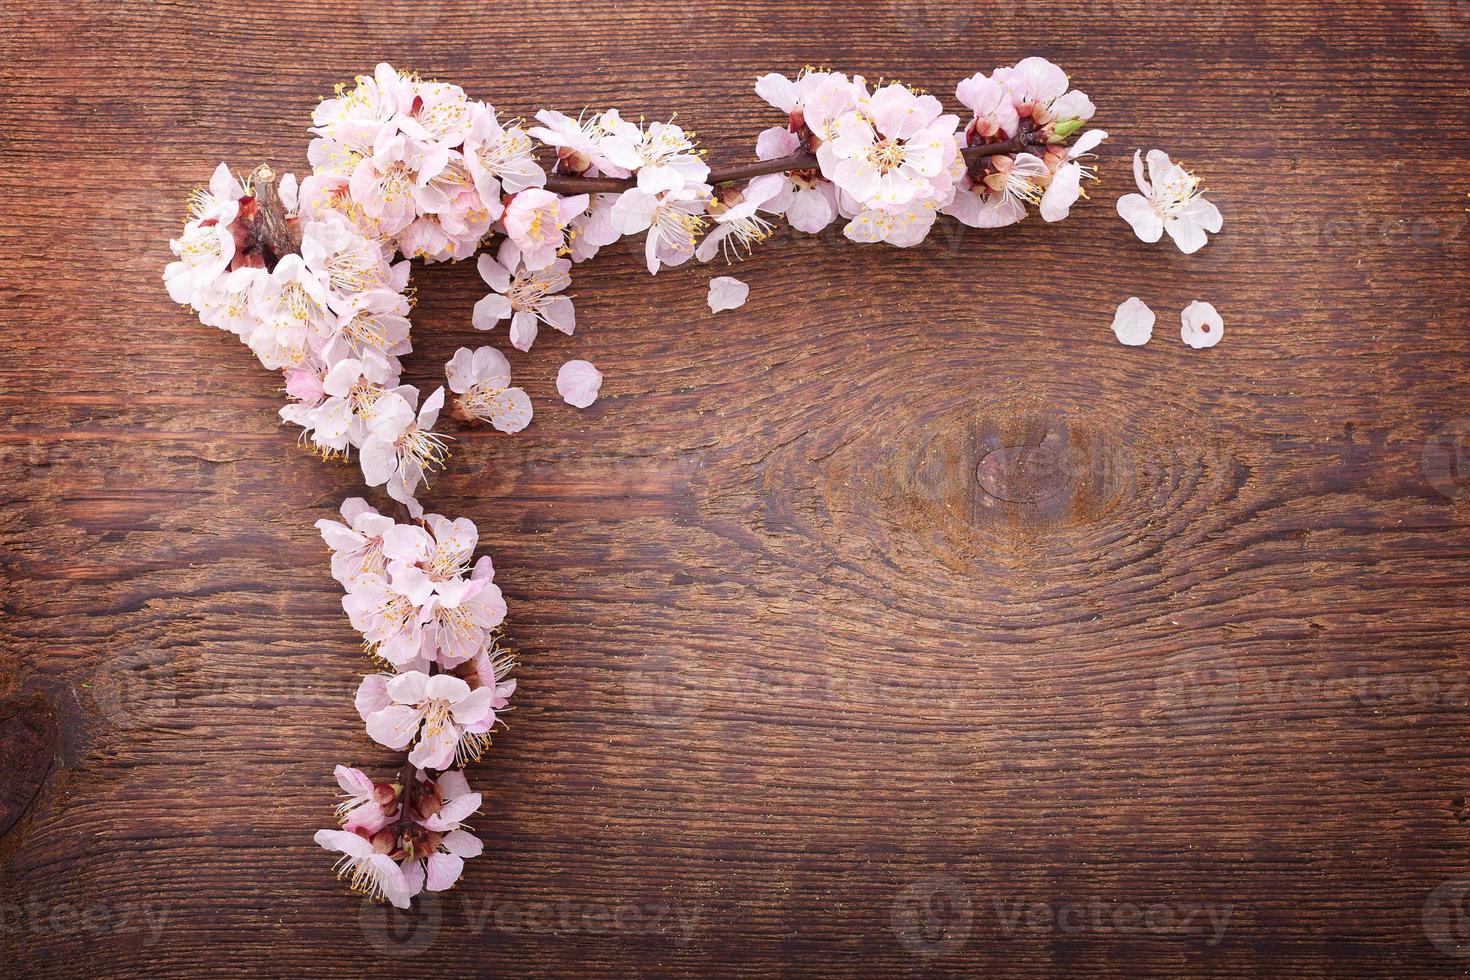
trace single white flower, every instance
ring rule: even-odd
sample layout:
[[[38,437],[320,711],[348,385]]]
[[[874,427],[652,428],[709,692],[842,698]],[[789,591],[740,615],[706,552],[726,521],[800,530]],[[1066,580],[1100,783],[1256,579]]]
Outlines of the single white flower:
[[[540,110],[535,118],[544,125],[527,130],[530,135],[545,144],[557,148],[557,167],[559,173],[593,176],[627,176],[629,172],[609,162],[600,143],[607,134],[601,125],[601,114],[574,120],[555,110]]]
[[[1212,304],[1201,301],[1193,301],[1182,313],[1181,339],[1192,348],[1199,349],[1213,347],[1223,338],[1224,328],[1223,320]]]
[[[702,262],[710,261],[721,250],[729,263],[732,252],[738,257],[769,237],[773,227],[758,211],[769,210],[768,202],[786,188],[786,178],[776,173],[755,177],[738,194],[726,199],[717,198],[707,207],[715,226],[696,249],[696,257]]]
[[[1052,175],[1049,183],[1041,198],[1039,211],[1043,219],[1048,222],[1060,221],[1067,217],[1073,204],[1081,197],[1085,196],[1081,186],[1082,178],[1097,180],[1096,171],[1092,166],[1079,161],[1096,155],[1090,152],[1109,135],[1103,130],[1091,130],[1081,135],[1065,153],[1065,160]]]
[[[1158,242],[1165,230],[1184,254],[1193,254],[1207,243],[1207,233],[1219,233],[1224,221],[1217,207],[1202,197],[1199,178],[1171,160],[1162,150],[1150,150],[1147,156],[1148,175],[1145,179],[1143,156],[1135,151],[1134,175],[1141,194],[1128,194],[1117,201],[1117,211],[1132,227],[1139,239],[1148,243]]]
[[[1043,184],[1049,174],[1046,163],[1032,153],[1020,153],[1014,157],[998,156],[990,158],[989,171],[981,182],[975,183],[967,176],[963,182],[972,183],[970,187],[957,189],[953,201],[943,207],[943,212],[972,227],[983,228],[1000,228],[1019,222],[1025,217],[1027,203],[1039,203],[1045,192]]]
[[[313,838],[322,848],[342,854],[336,865],[337,877],[347,880],[353,891],[362,893],[375,900],[386,900],[402,910],[409,907],[412,891],[399,866],[388,854],[378,851],[371,842],[362,836],[347,830],[324,829],[317,832]]]
[[[711,280],[709,285],[708,304],[712,313],[740,307],[746,302],[749,292],[749,286],[744,282],[734,277],[722,276]]]
[[[413,669],[380,682],[370,675],[359,689],[359,710],[363,715],[369,737],[386,747],[401,750],[412,745],[408,760],[420,768],[445,769],[466,755],[462,746],[464,732],[493,713],[494,690],[485,686],[472,690],[465,680],[449,674],[430,675]]]
[[[855,215],[844,227],[844,235],[850,240],[861,243],[885,242],[898,247],[911,247],[920,243],[927,235],[937,216],[937,207],[933,201],[924,200],[912,202],[900,209],[866,208]]]
[[[1154,312],[1137,297],[1132,297],[1118,306],[1113,323],[1113,331],[1119,342],[1128,346],[1143,346],[1150,340],[1156,319]]]
[[[483,253],[477,261],[477,268],[484,281],[494,290],[475,304],[472,326],[480,330],[490,330],[502,319],[510,316],[510,341],[516,349],[527,352],[538,334],[538,320],[570,336],[575,330],[575,311],[571,297],[559,295],[571,282],[569,259],[556,259],[545,268],[530,270],[525,267],[520,251],[513,242],[506,240],[501,245],[495,258]]]
[[[428,474],[443,467],[449,456],[445,436],[431,432],[444,401],[444,388],[439,388],[424,401],[422,408],[415,410],[419,393],[412,385],[385,392],[374,404],[368,420],[368,433],[359,452],[359,461],[367,486],[385,485],[390,496],[406,505],[415,518],[423,513],[414,495],[418,484],[426,481]]]
[[[852,111],[837,119],[835,136],[830,142],[830,157],[822,163],[822,172],[865,208],[901,209],[915,201],[940,198],[949,187],[948,165],[958,151],[955,135],[959,120],[954,114],[943,114],[940,102],[931,95],[918,95],[900,84],[891,84],[873,93],[866,105],[867,112]]]
[[[789,171],[781,175],[783,182],[774,195],[767,199],[761,209],[776,214],[784,214],[789,224],[794,228],[805,233],[814,234],[826,228],[838,215],[836,186],[821,176],[818,170]],[[769,160],[788,156],[798,151],[801,145],[800,138],[786,127],[776,126],[763,131],[757,139],[756,152],[758,159]]]
[[[578,408],[587,408],[597,399],[604,376],[588,360],[572,359],[563,364],[558,372],[556,383],[557,391],[569,405]]]
[[[600,148],[608,160],[616,166],[636,173],[638,189],[646,194],[655,195],[703,183],[710,169],[698,155],[692,140],[677,124],[654,121],[645,129],[622,119],[616,110],[608,110],[599,116],[599,127],[607,134],[600,140]]]
[[[545,182],[545,174],[532,154],[534,144],[531,136],[516,126],[502,127],[493,107],[482,103],[472,103],[470,109],[471,123],[464,138],[463,154],[466,168],[491,218],[498,219],[503,213],[502,194],[514,194],[532,187],[542,187]]]
[[[493,348],[486,346],[473,351],[460,347],[445,367],[450,389],[460,397],[455,399],[456,415],[486,421],[501,432],[512,433],[522,430],[530,423],[533,413],[531,402],[525,391],[518,387],[511,387],[511,367],[505,356]]]
[[[688,260],[695,252],[697,235],[704,227],[704,213],[709,194],[709,186],[699,183],[658,194],[650,194],[636,187],[623,192],[612,207],[611,221],[621,235],[630,235],[646,230],[645,257],[650,272],[656,274],[663,265],[677,266]]]

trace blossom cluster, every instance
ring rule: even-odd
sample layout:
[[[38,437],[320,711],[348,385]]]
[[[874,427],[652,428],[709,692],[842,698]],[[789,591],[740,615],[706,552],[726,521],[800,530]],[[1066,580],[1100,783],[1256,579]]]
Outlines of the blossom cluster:
[[[1065,143],[1095,112],[1086,94],[1069,88],[1067,74],[1043,58],[1027,58],[1016,66],[970,77],[957,85],[956,96],[973,114],[967,122],[945,111],[937,98],[894,82],[871,88],[863,77],[809,69],[793,80],[775,73],[760,78],[756,90],[770,105],[788,114],[788,124],[765,129],[756,142],[760,159],[777,159],[802,150],[815,154],[819,168],[786,172],[783,184],[766,199],[765,209],[782,214],[798,231],[819,232],[840,216],[848,219],[843,234],[855,241],[911,246],[925,239],[940,212],[975,227],[1000,227],[1022,220],[1028,204],[1038,204],[1045,221],[1062,220],[1082,193],[1081,180],[1096,174],[1083,162],[1107,135],[1100,130],[1086,132],[1070,148]],[[962,149],[995,145],[998,152],[967,162]]]
[[[421,889],[442,890],[457,881],[465,858],[479,853],[481,843],[459,825],[481,804],[457,767],[481,758],[517,684],[506,677],[514,662],[499,646],[499,629],[507,611],[488,555],[471,562],[479,538],[474,522],[428,514],[418,523],[399,524],[356,497],[343,503],[340,521],[323,519],[316,524],[332,553],[331,572],[345,590],[343,606],[368,651],[389,670],[366,675],[357,692],[356,706],[371,739],[388,748],[405,752],[422,785],[374,783],[357,770],[338,767],[337,778],[350,800],[338,809],[343,829],[318,832],[317,843],[342,854],[342,868],[355,887],[402,905]],[[437,770],[435,780],[422,774]]]
[[[694,135],[673,121],[628,120],[615,108],[572,116],[543,108],[532,125],[502,118],[492,105],[469,98],[462,88],[381,65],[315,107],[308,153],[312,173],[299,182],[287,174],[277,188],[285,223],[300,239],[294,251],[262,233],[262,204],[253,186],[221,165],[207,189],[197,192],[165,277],[171,297],[194,308],[204,322],[235,332],[268,368],[282,370],[290,403],[280,412],[323,457],[357,456],[364,479],[421,515],[418,492],[449,457],[448,437],[433,431],[449,396],[453,418],[514,433],[532,421],[531,401],[510,379],[509,363],[492,348],[462,349],[447,368],[449,386],[426,396],[402,382],[401,356],[410,352],[408,261],[453,261],[474,257],[489,291],[474,307],[470,323],[485,332],[507,323],[510,347],[527,352],[543,324],[570,336],[576,328],[571,269],[626,236],[641,237],[648,270],[741,256],[768,237],[781,217],[798,231],[817,233],[841,216],[848,239],[907,247],[924,239],[940,212],[981,228],[1018,222],[1032,203],[1049,222],[1065,217],[1092,171],[1084,161],[1106,134],[1095,129],[1066,144],[1093,114],[1092,102],[1043,58],[962,80],[955,93],[972,114],[968,121],[945,111],[937,98],[895,82],[873,86],[863,76],[815,70],[759,78],[755,91],[787,118],[757,139],[757,157],[768,162],[795,155],[804,167],[716,184]],[[620,179],[618,192],[560,193],[547,189],[551,177]],[[585,408],[597,394],[595,386],[558,384],[567,402]],[[961,152],[977,146],[989,154],[968,159]],[[594,375],[575,365],[571,375],[588,380]]]

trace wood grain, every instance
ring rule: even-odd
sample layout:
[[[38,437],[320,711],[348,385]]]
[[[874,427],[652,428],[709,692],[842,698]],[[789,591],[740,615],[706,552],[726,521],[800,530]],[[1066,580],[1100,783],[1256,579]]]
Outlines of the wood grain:
[[[19,977],[474,975],[1436,976],[1465,972],[1464,876],[1470,875],[1470,663],[1466,136],[1470,24],[1456,1],[1258,4],[1235,0],[820,5],[786,2],[463,5],[4,1],[0,49],[0,405],[1,718],[0,836],[0,975]],[[474,825],[490,845],[457,891],[399,920],[345,892],[309,835],[329,821],[333,764],[393,765],[363,734],[350,700],[362,663],[312,523],[360,488],[356,473],[305,457],[275,420],[279,384],[233,340],[170,304],[159,279],[186,192],[218,163],[304,168],[309,108],[335,84],[383,59],[456,82],[510,114],[616,104],[629,114],[680,115],[724,162],[741,161],[772,114],[750,91],[757,73],[820,63],[909,81],[947,97],[959,77],[1034,53],[1054,58],[1095,98],[1109,142],[1102,185],[1066,224],[962,234],[952,225],[910,252],[784,235],[735,273],[753,285],[747,307],[711,318],[703,303],[710,268],[645,275],[632,248],[613,249],[577,275],[578,337],[545,336],[514,367],[536,400],[536,422],[515,438],[465,430],[430,506],[477,521],[510,600],[523,686],[510,731],[473,776],[490,801]],[[1112,212],[1135,147],[1157,144],[1194,165],[1227,215],[1224,233],[1194,257],[1138,242]],[[464,265],[420,269],[410,382],[431,386],[469,329],[480,280]],[[602,399],[583,413],[559,403],[551,379],[567,356],[588,357],[608,375]],[[1177,310],[1199,297],[1222,310],[1228,336],[1206,353],[1177,342]],[[1150,346],[1125,350],[1107,330],[1115,305],[1132,294],[1161,314]]]

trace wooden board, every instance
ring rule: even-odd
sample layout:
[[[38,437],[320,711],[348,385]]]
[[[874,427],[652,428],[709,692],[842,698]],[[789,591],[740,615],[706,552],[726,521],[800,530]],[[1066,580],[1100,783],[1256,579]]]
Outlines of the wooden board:
[[[1470,581],[1466,118],[1470,22],[1456,1],[1260,4],[1238,1],[971,4],[943,2],[504,5],[4,1],[0,49],[0,476],[3,612],[0,622],[0,973],[6,976],[717,975],[1444,975],[1468,966]],[[394,765],[363,733],[350,699],[363,664],[312,523],[360,488],[357,471],[308,458],[275,418],[279,384],[236,341],[170,304],[159,278],[186,194],[219,162],[304,169],[309,110],[334,85],[382,59],[460,84],[508,114],[609,105],[694,127],[720,162],[742,161],[774,115],[750,90],[756,74],[822,63],[951,93],[958,78],[1033,54],[1054,58],[1093,96],[1108,131],[1103,183],[1066,223],[964,233],[950,225],[907,252],[785,234],[736,271],[753,286],[747,306],[712,318],[704,304],[709,267],[647,275],[628,245],[577,271],[578,336],[546,335],[513,365],[537,402],[535,423],[518,437],[460,431],[454,461],[427,497],[432,509],[477,520],[509,598],[522,687],[510,731],[472,777],[489,801],[474,826],[490,845],[457,891],[392,921],[338,885],[310,834],[330,821],[333,764]],[[1159,145],[1197,168],[1227,216],[1224,233],[1194,257],[1138,242],[1113,212],[1134,148]],[[410,382],[433,386],[454,348],[483,341],[468,322],[483,284],[464,264],[420,270]],[[608,375],[601,401],[583,413],[559,403],[551,379],[568,356],[590,358]],[[1224,344],[1196,353],[1177,341],[1177,312],[1196,297],[1213,301],[1228,323]],[[1133,294],[1160,312],[1149,347],[1123,349],[1108,330],[1115,304]]]

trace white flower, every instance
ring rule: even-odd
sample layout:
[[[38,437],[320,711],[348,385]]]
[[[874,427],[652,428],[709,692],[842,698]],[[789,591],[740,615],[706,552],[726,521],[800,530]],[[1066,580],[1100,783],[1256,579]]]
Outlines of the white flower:
[[[953,201],[942,209],[968,226],[980,228],[997,228],[1016,223],[1026,217],[1026,204],[1039,202],[1044,194],[1043,182],[1049,173],[1044,161],[1033,154],[1021,153],[1014,157],[998,156],[990,158],[990,171],[980,183],[969,189],[957,190]]]
[[[179,238],[170,241],[170,247],[179,260],[166,265],[164,280],[170,296],[176,303],[201,307],[200,295],[228,270],[235,253],[234,237],[225,224],[202,225],[196,221],[190,221]]]
[[[564,198],[539,188],[530,188],[515,195],[507,205],[502,220],[507,236],[520,250],[523,262],[527,268],[534,271],[549,267],[566,244],[565,231],[575,217],[583,213],[589,205],[588,195],[577,195]]]
[[[827,143],[836,165],[822,164],[823,173],[864,207],[904,208],[916,200],[941,198],[950,185],[948,165],[958,152],[955,136],[959,118],[942,112],[942,105],[931,95],[917,95],[902,85],[892,84],[876,91],[866,103],[867,114],[854,110],[837,119],[835,137]]]
[[[1113,323],[1113,331],[1120,343],[1129,346],[1141,346],[1147,343],[1151,337],[1156,318],[1154,312],[1137,297],[1132,297],[1118,306]]]
[[[708,185],[698,184],[654,195],[635,187],[623,192],[612,207],[611,220],[621,236],[647,230],[645,257],[649,271],[654,274],[665,264],[675,266],[681,264],[694,254],[696,236],[704,227],[703,215],[709,192]]]
[[[572,359],[563,364],[558,372],[556,383],[557,391],[569,405],[578,408],[586,408],[596,400],[604,377],[588,360]]]
[[[424,481],[429,473],[443,466],[449,455],[445,445],[446,437],[431,431],[444,401],[444,391],[441,387],[426,399],[421,409],[414,412],[419,393],[409,385],[384,393],[374,404],[369,423],[369,431],[359,453],[361,468],[368,486],[385,485],[390,496],[406,505],[417,518],[423,511],[413,494],[419,483]]]
[[[343,854],[336,866],[338,877],[348,880],[353,891],[361,892],[376,900],[387,900],[398,908],[407,909],[414,890],[409,886],[399,865],[386,853],[379,852],[367,839],[351,831],[323,829],[314,835],[315,842],[325,849]]]
[[[1009,137],[1015,134],[1019,125],[1018,112],[1008,90],[997,81],[980,73],[958,83],[955,93],[960,102],[973,112],[974,118],[967,128],[967,133],[978,133],[982,139],[989,139],[998,135]]]
[[[1193,301],[1182,313],[1181,339],[1192,348],[1199,349],[1213,347],[1223,338],[1224,327],[1223,320],[1212,304],[1201,301]]]
[[[703,183],[709,172],[708,166],[696,154],[693,142],[680,127],[672,123],[654,122],[644,129],[622,119],[616,110],[608,110],[599,116],[599,126],[607,134],[600,142],[601,151],[611,163],[630,172],[636,171],[638,189],[647,194],[653,195]]]
[[[918,244],[926,237],[937,216],[937,209],[933,202],[927,200],[913,201],[902,209],[872,208],[863,209],[844,226],[844,235],[851,240],[860,243],[886,242],[897,247],[911,247]]]
[[[360,446],[366,437],[367,417],[390,383],[396,383],[395,372],[382,354],[370,349],[360,358],[344,358],[332,366],[323,379],[322,388],[326,398],[308,414],[313,440],[318,446],[340,452],[349,445]]]
[[[558,172],[577,175],[626,177],[629,172],[609,162],[600,142],[607,135],[601,124],[601,115],[593,115],[584,122],[581,118],[574,120],[555,110],[541,110],[534,117],[544,125],[531,128],[529,134],[547,145],[558,148]]]
[[[515,125],[507,129],[500,124],[492,106],[474,102],[471,112],[472,121],[465,139],[463,151],[465,164],[479,194],[492,219],[498,219],[503,212],[501,193],[514,194],[532,187],[542,187],[545,183],[546,175],[532,155],[534,145],[530,136]]]
[[[709,285],[708,304],[712,313],[717,313],[723,310],[734,309],[744,305],[749,293],[749,286],[744,282],[734,277],[722,276],[711,280]]]
[[[1059,124],[1083,122],[1093,117],[1095,111],[1090,99],[1079,90],[1068,90],[1068,77],[1062,69],[1045,59],[1035,56],[1024,59],[1012,68],[1000,68],[993,73],[992,78],[1007,89],[1018,110],[1025,109],[1020,115],[1029,115],[1038,126],[1053,129]]]
[[[1096,174],[1092,167],[1078,161],[1095,155],[1090,151],[1107,138],[1107,132],[1100,130],[1090,130],[1078,138],[1075,144],[1066,150],[1065,160],[1051,176],[1049,183],[1041,198],[1039,212],[1043,219],[1048,222],[1060,221],[1067,217],[1071,206],[1082,196],[1081,181],[1083,177],[1096,180]]]
[[[1162,150],[1150,150],[1147,156],[1148,176],[1146,180],[1142,155],[1136,151],[1134,159],[1134,175],[1141,194],[1128,194],[1117,201],[1117,211],[1132,227],[1138,237],[1145,242],[1158,242],[1166,229],[1183,254],[1193,254],[1207,243],[1207,233],[1218,233],[1224,222],[1218,208],[1201,196],[1199,178],[1172,161]]]
[[[530,400],[523,389],[510,386],[511,368],[505,356],[487,345],[472,352],[467,348],[459,348],[445,367],[450,389],[460,396],[455,401],[460,415],[488,422],[500,432],[513,433],[524,429],[531,420],[533,412]]]
[[[709,262],[720,249],[729,263],[732,251],[737,256],[769,237],[772,229],[770,223],[759,215],[758,210],[766,210],[768,202],[786,188],[786,178],[781,175],[772,174],[755,177],[729,201],[716,198],[708,207],[715,226],[696,249],[696,256],[702,262]]]
[[[302,363],[312,342],[329,336],[337,324],[328,306],[330,296],[326,275],[312,270],[300,254],[285,255],[251,294],[252,310],[257,324],[245,340],[267,368],[284,368]]]
[[[476,727],[493,713],[494,690],[486,686],[472,690],[465,680],[449,674],[428,675],[415,669],[393,676],[382,683],[375,674],[365,679],[360,690],[358,707],[366,723],[367,732],[377,743],[399,751],[413,744],[408,761],[421,768],[444,769],[450,766],[461,753],[461,741],[466,728]]]
[[[514,243],[508,240],[503,242],[495,258],[483,253],[477,261],[477,268],[483,280],[494,290],[476,303],[473,314],[473,326],[480,330],[490,330],[503,319],[511,317],[509,337],[513,346],[522,352],[530,349],[538,333],[538,320],[570,336],[575,330],[575,311],[571,297],[559,295],[571,282],[571,262],[566,259],[557,259],[544,268],[532,271],[525,268],[521,253]]]
[[[344,523],[325,519],[318,520],[315,524],[332,552],[331,567],[333,577],[349,590],[357,579],[368,574],[382,575],[386,570],[386,559],[383,553],[383,539],[386,532],[395,526],[394,520],[382,515],[362,498],[354,497],[344,501],[340,509]]]

